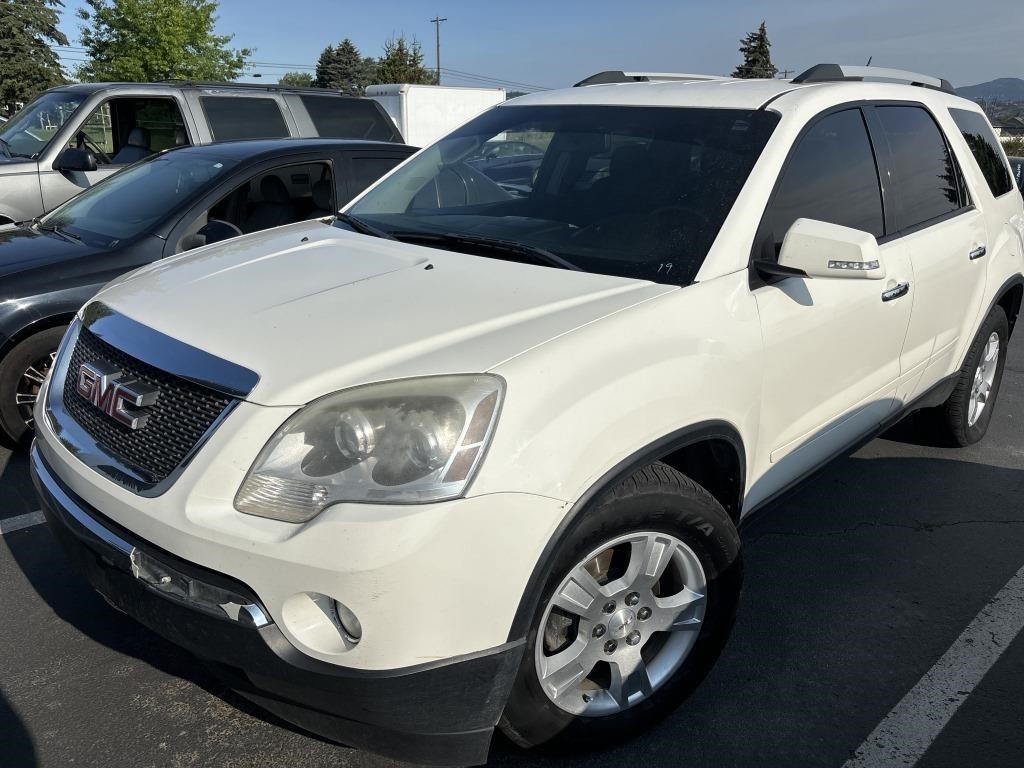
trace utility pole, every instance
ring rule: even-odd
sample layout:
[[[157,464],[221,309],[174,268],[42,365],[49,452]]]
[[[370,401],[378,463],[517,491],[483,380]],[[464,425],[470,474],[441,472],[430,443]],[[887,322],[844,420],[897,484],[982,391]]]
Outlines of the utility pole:
[[[435,24],[436,32],[436,81],[439,86],[441,83],[440,50],[440,24],[448,19],[436,16],[432,19],[430,21]]]

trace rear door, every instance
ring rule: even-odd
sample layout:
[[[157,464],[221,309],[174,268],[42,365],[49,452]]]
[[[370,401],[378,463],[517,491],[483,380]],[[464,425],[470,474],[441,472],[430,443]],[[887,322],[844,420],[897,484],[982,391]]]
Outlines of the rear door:
[[[899,398],[907,403],[955,370],[976,324],[984,291],[988,234],[984,216],[971,200],[963,180],[962,173],[935,118],[923,105],[911,103],[880,104],[867,111],[875,142],[879,146],[897,229],[889,241],[902,243],[910,255],[913,268],[913,312],[901,361],[904,374]]]
[[[912,309],[909,293],[886,301],[882,294],[911,279],[909,259],[900,243],[881,244],[888,276],[881,280],[785,278],[752,286],[760,317],[765,349],[758,456],[767,457],[763,478],[751,492],[749,503],[756,503],[807,472],[876,427],[892,411],[900,367],[900,356]],[[883,243],[887,229],[877,165],[862,109],[854,107],[832,111],[811,121],[792,149],[759,227],[755,257],[775,261],[787,231],[798,217],[839,224],[872,234]]]

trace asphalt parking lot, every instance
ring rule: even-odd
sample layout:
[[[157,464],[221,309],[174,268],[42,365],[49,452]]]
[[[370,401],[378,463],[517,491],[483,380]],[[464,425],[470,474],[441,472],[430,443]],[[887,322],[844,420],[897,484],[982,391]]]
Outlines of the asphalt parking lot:
[[[1024,763],[1024,636],[1007,616],[1021,600],[1019,572],[1024,560],[1024,332],[1012,344],[995,420],[984,443],[963,451],[930,445],[911,420],[830,467],[810,483],[744,526],[747,585],[733,638],[711,676],[686,705],[647,735],[610,753],[568,759],[526,755],[497,738],[490,763],[496,767],[643,763],[649,766],[844,766],[892,765],[1018,767]],[[392,766],[396,763],[314,739],[262,714],[217,684],[193,659],[111,609],[70,570],[45,525],[28,516],[37,509],[23,453],[0,453],[0,593],[4,610],[0,634],[0,764],[6,768],[41,766]]]

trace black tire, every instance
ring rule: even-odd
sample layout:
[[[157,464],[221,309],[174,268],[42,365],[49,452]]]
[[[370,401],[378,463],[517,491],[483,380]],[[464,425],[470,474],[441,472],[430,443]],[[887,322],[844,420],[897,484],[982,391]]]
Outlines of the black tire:
[[[13,448],[28,438],[33,430],[25,423],[25,418],[16,401],[16,395],[23,375],[29,367],[42,360],[48,360],[51,353],[56,352],[65,331],[65,326],[43,330],[23,340],[11,349],[0,363],[0,440]]]
[[[957,446],[963,447],[976,443],[984,437],[992,418],[1004,370],[1009,338],[1009,326],[1004,310],[996,305],[982,324],[967,354],[958,375],[956,387],[948,399],[935,413],[936,420],[943,433]],[[998,365],[986,405],[975,423],[970,425],[970,402],[975,376],[988,340],[993,333],[998,334],[999,342]]]
[[[658,463],[644,467],[596,499],[552,558],[541,595],[532,618],[524,655],[499,725],[505,734],[520,747],[578,751],[606,747],[637,735],[680,705],[701,681],[717,659],[734,624],[742,580],[739,534],[723,507],[700,486],[669,466]],[[698,555],[707,580],[707,606],[699,636],[680,667],[645,699],[624,710],[605,716],[576,716],[556,706],[542,690],[537,672],[534,648],[548,601],[570,569],[593,550],[623,534],[639,531],[666,533],[677,537]]]

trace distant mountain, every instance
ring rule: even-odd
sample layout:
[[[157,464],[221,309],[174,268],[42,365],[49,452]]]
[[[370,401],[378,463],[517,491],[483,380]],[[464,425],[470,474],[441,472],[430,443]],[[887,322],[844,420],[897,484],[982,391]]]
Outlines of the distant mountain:
[[[956,90],[959,95],[972,100],[1024,102],[1024,79],[1016,78],[999,78],[991,81],[975,85],[962,87]]]

